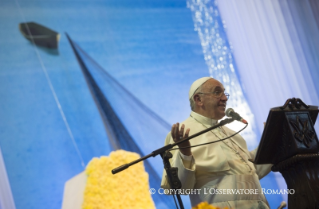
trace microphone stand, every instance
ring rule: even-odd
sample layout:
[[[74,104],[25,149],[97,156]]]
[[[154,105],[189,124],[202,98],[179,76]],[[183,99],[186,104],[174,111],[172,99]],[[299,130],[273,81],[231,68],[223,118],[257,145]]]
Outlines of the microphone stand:
[[[190,136],[189,137],[175,143],[171,144],[169,144],[163,147],[153,151],[153,152],[145,156],[138,159],[127,164],[122,165],[112,170],[112,174],[116,174],[141,161],[143,161],[149,158],[150,157],[154,157],[160,154],[163,159],[164,167],[165,171],[166,170],[168,181],[169,184],[172,189],[179,189],[183,186],[178,178],[178,168],[174,167],[171,167],[169,160],[169,158],[172,158],[172,155],[168,150],[173,148],[175,146],[191,139],[209,131],[232,122],[235,120],[232,118],[226,118],[215,125],[197,133]],[[175,192],[181,209],[184,209],[184,207],[181,199],[179,194]],[[178,209],[177,205],[176,206]]]

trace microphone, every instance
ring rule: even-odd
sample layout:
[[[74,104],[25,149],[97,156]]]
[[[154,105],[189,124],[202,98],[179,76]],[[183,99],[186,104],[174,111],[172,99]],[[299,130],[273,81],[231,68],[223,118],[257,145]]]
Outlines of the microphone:
[[[233,110],[235,109],[229,108],[226,110],[226,116],[229,117],[233,118],[233,119],[241,122],[245,124],[248,124],[248,122],[244,119],[237,113]]]

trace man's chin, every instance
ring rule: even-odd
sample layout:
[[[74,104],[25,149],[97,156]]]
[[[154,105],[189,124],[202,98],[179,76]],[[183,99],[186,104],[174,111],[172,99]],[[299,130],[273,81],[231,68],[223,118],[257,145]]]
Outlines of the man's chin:
[[[219,117],[218,115],[218,120],[222,119],[226,114],[224,113],[226,112],[220,112]]]

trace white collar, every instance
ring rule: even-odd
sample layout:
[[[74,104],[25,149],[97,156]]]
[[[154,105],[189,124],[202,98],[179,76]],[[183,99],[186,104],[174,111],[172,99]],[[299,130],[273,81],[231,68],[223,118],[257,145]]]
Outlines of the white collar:
[[[212,126],[217,124],[218,120],[213,119],[209,118],[206,117],[197,113],[192,111],[190,115],[192,116],[190,117],[192,117],[199,122],[205,125],[207,125]]]

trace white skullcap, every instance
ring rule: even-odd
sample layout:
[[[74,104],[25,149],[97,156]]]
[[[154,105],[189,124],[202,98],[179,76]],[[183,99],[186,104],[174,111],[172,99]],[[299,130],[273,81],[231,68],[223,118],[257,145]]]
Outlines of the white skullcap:
[[[193,96],[197,89],[202,85],[208,80],[212,78],[210,77],[203,77],[199,79],[198,79],[195,81],[193,83],[190,88],[189,93],[189,99]]]

